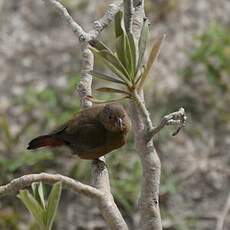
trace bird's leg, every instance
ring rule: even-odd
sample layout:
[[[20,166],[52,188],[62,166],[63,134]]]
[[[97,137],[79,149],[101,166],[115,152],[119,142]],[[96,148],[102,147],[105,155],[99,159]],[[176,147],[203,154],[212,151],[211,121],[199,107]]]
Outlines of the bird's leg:
[[[101,170],[102,170],[107,167],[105,160],[105,158],[104,157],[100,157],[98,158],[93,160],[94,162],[98,164]]]

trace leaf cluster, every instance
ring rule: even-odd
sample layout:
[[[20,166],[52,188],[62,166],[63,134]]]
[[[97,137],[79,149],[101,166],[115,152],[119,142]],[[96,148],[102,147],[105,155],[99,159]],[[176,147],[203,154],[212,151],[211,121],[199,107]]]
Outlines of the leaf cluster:
[[[43,188],[43,185],[40,181],[40,183],[33,183],[31,187],[32,187],[32,194],[27,190],[21,190],[17,196],[23,203],[35,219],[41,230],[51,230],[53,225],[60,199],[62,187],[61,181],[54,184],[48,198],[47,203],[45,200],[44,192]]]
[[[164,36],[157,37],[154,41],[148,58],[146,64],[144,62],[144,58],[147,45],[149,29],[148,28],[148,20],[144,19],[143,23],[140,37],[138,41],[136,41],[132,32],[125,31],[124,27],[123,14],[120,10],[115,17],[115,36],[116,48],[114,52],[102,42],[97,40],[90,41],[91,49],[95,56],[102,61],[105,66],[111,71],[111,75],[106,74],[96,71],[92,71],[93,75],[98,78],[112,83],[118,84],[122,87],[118,89],[119,88],[106,87],[98,88],[96,91],[122,94],[124,96],[118,100],[132,97],[134,90],[139,90],[143,88],[144,84],[149,76],[150,75],[150,71],[159,53],[160,49]],[[97,103],[100,103],[100,101],[88,98]]]

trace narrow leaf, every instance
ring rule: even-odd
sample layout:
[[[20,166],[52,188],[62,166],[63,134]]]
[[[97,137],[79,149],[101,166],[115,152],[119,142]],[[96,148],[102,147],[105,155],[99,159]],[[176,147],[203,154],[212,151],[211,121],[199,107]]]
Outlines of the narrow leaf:
[[[94,50],[96,49],[91,48],[92,52],[96,55],[102,58],[102,59],[107,66],[117,75],[121,78],[126,81],[127,84],[129,84],[129,81],[130,77],[124,66],[123,66],[119,60],[115,55],[110,53],[110,52],[104,50],[100,51]]]
[[[125,36],[126,42],[126,60],[125,58],[126,62],[126,69],[131,77],[131,79],[133,79],[134,73],[134,62],[131,49],[130,43],[127,35]]]
[[[37,183],[36,181],[34,184],[33,182],[31,186],[32,188],[34,198],[39,202],[39,204],[43,207],[41,208],[45,209],[45,202],[43,190],[43,186],[42,182]]]
[[[37,200],[39,199],[38,190],[38,184],[39,183],[35,182],[34,183],[33,182],[31,186],[34,198]]]
[[[21,190],[17,196],[24,204],[29,211],[33,216],[39,225],[42,229],[45,229],[44,218],[44,212],[42,208],[39,204],[29,192],[28,190]]]
[[[125,75],[127,79],[131,79],[130,78],[129,74],[125,68],[116,56],[108,52],[103,50],[104,51],[100,51],[99,54],[100,55],[105,59],[108,61],[118,69]]]
[[[149,31],[148,25],[148,21],[146,19],[143,23],[143,24],[142,28],[141,33],[138,44],[139,55],[138,60],[136,71],[136,74],[139,70],[139,69],[143,62],[143,58],[145,53],[148,37]]]
[[[116,83],[125,85],[127,84],[123,81],[117,79],[109,75],[104,74],[96,71],[91,71],[91,74],[96,77],[100,79]]]
[[[127,86],[131,86],[131,84],[129,80],[129,79],[126,78],[122,72],[121,72],[113,65],[108,61],[106,59],[102,58],[102,60],[107,67],[117,76],[121,79],[125,81]]]
[[[46,207],[45,202],[44,193],[43,186],[42,182],[40,182],[38,186],[38,192],[41,203],[44,209],[45,209],[45,205]]]
[[[146,65],[143,65],[142,68],[141,72],[138,77],[135,81],[135,86],[138,85],[139,82],[142,76],[142,75],[146,68]]]
[[[162,43],[165,38],[165,35],[163,35],[158,37],[154,40],[152,48],[148,59],[146,67],[142,75],[138,88],[140,90],[143,86],[145,82],[149,75],[151,68],[156,61],[159,54]]]
[[[102,104],[115,102],[122,101],[125,99],[130,98],[130,96],[125,96],[120,98],[109,100],[101,100],[88,95],[87,98],[87,99],[96,104]]]
[[[111,49],[107,47],[104,43],[98,40],[93,40],[89,41],[89,44],[93,47],[99,51],[105,50],[111,53],[112,53]]]
[[[133,61],[133,66],[134,70],[133,73],[135,72],[136,64],[137,60],[135,59],[137,59],[136,56],[136,47],[133,35],[132,33],[128,33],[128,37],[131,50],[131,52],[133,59],[132,57]]]
[[[123,65],[124,66],[126,67],[126,43],[125,36],[124,34],[122,35],[116,39],[116,52],[118,57],[120,61]]]
[[[48,199],[47,208],[46,216],[47,220],[47,225],[50,230],[51,228],[53,223],[57,212],[57,210],[59,203],[61,194],[62,186],[61,182],[58,182],[53,185],[53,186],[50,194]]]
[[[104,87],[100,88],[95,89],[100,92],[104,92],[115,93],[125,94],[130,96],[130,93],[126,91],[114,88],[107,87]]]
[[[115,34],[117,38],[121,36],[124,32],[123,33],[122,22],[123,13],[124,12],[120,11],[115,15]]]

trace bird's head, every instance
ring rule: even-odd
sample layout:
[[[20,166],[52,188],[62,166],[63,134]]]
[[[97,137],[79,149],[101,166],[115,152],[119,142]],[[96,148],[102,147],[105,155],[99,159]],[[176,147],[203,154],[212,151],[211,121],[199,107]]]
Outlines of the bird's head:
[[[113,103],[105,105],[99,116],[100,121],[107,130],[114,132],[128,132],[128,131],[130,127],[130,120],[126,112],[123,107],[119,104],[115,103]]]

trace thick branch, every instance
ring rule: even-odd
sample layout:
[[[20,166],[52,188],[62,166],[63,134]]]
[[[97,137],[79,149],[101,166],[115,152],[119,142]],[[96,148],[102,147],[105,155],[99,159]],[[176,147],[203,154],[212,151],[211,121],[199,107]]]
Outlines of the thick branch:
[[[128,228],[120,212],[115,203],[112,195],[110,189],[110,184],[108,172],[107,167],[106,169],[105,158],[103,157],[99,158],[101,159],[95,160],[93,161],[92,166],[92,185],[96,187],[96,188],[104,193],[104,198],[103,202],[98,203],[99,209],[101,210],[102,214],[106,221],[107,222],[109,222],[109,227],[110,225],[111,229],[118,230],[127,230]]]
[[[150,127],[153,127],[150,119],[148,113],[144,115],[142,109],[137,101],[132,101],[130,104],[131,116],[134,133],[134,137],[137,151],[141,160],[142,167],[143,173],[141,179],[141,196],[139,201],[140,223],[140,229],[145,230],[153,229],[156,230],[160,230],[162,229],[160,213],[159,206],[159,188],[160,182],[161,164],[158,156],[155,149],[152,141],[146,139],[146,130],[150,130]],[[146,110],[144,103],[141,104]]]
[[[63,185],[72,190],[75,192],[83,194],[89,197],[99,199],[99,200],[103,198],[103,192],[91,186],[87,185],[86,185],[71,178],[58,174],[39,173],[41,174],[33,174],[25,175],[21,177],[14,179],[9,183],[0,187],[0,194],[1,196],[6,195],[13,194],[11,193],[16,193],[20,190],[31,185],[34,182],[42,182],[50,184],[56,183],[56,182],[60,181],[64,184]]]
[[[161,163],[158,156],[153,144],[152,139],[146,139],[146,133],[150,132],[153,128],[152,122],[150,118],[149,114],[146,108],[143,95],[143,91],[139,92],[141,93],[134,92],[133,99],[130,103],[130,116],[131,116],[134,133],[134,137],[137,151],[141,160],[142,167],[143,173],[141,179],[141,196],[139,201],[140,221],[140,229],[144,230],[148,230],[152,229],[157,230],[161,230],[162,228],[160,212],[159,207],[159,191],[161,168]],[[133,24],[132,31],[135,38],[135,42],[137,43],[139,39],[142,26],[145,17],[144,6],[144,0],[133,0],[135,10],[133,16]]]

